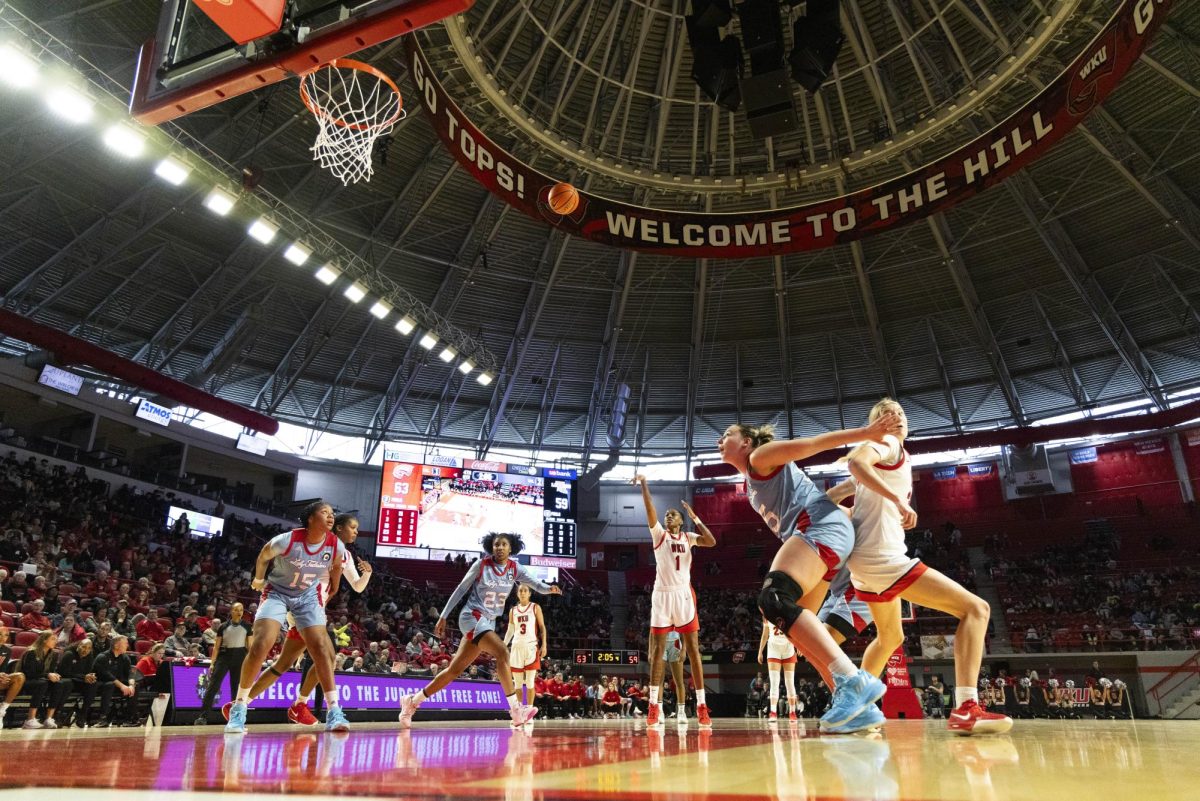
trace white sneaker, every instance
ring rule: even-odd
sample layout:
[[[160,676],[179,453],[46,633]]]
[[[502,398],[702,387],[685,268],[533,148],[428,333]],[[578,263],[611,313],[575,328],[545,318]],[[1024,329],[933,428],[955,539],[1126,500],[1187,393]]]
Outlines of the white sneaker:
[[[43,724],[43,728],[50,729],[55,729],[59,728],[57,724],[53,718],[47,718]]]
[[[398,718],[401,727],[406,729],[411,727],[412,723],[412,718],[419,707],[418,698],[418,693],[407,695],[402,698],[402,708]]]
[[[538,707],[529,705],[520,705],[511,710],[512,727],[519,728],[532,721],[538,712]]]
[[[677,726],[684,727],[688,725],[688,718],[685,711],[681,710],[677,715]]]
[[[32,718],[26,720],[22,727],[24,729],[43,729],[43,724],[39,722],[36,718]]]

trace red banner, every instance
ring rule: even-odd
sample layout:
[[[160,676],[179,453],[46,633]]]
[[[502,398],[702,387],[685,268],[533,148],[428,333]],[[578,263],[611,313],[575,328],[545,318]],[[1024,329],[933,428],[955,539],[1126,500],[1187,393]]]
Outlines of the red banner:
[[[705,213],[644,208],[580,191],[580,205],[569,215],[555,214],[546,202],[550,188],[564,178],[551,177],[516,159],[477,128],[450,98],[413,36],[405,38],[412,74],[432,126],[458,161],[484,186],[514,207],[574,235],[622,248],[693,257],[740,258],[822,249],[907,224],[954,206],[1014,174],[1043,155],[1104,101],[1140,56],[1173,4],[1173,0],[1125,0],[1086,50],[1033,100],[989,131],[941,159],[890,181],[825,201],[759,212]]]
[[[908,667],[908,660],[904,651],[903,644],[889,657],[884,674],[884,682],[890,688],[908,689],[912,687]]]

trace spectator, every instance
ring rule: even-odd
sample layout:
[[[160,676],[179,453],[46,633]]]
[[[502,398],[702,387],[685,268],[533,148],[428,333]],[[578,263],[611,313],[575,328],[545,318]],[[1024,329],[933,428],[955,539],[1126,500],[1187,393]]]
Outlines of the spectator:
[[[62,679],[56,687],[58,694],[51,702],[52,706],[61,709],[68,698],[75,693],[79,693],[81,700],[74,723],[80,728],[86,728],[89,713],[97,691],[97,681],[94,669],[95,654],[92,642],[85,638],[68,648],[60,661],[58,671]]]
[[[135,630],[138,639],[158,643],[164,642],[167,637],[167,632],[159,621],[157,609],[151,608],[139,622],[135,616]]]
[[[162,682],[158,679],[159,669],[165,656],[166,646],[160,643],[153,646],[136,664],[136,669],[146,680],[147,685],[161,692]]]
[[[76,621],[75,614],[66,614],[63,618],[62,624],[56,631],[56,647],[60,648],[64,648],[71,644],[78,642],[86,638],[86,632]]]
[[[44,601],[37,599],[31,603],[31,610],[20,617],[19,621],[21,628],[31,631],[41,632],[53,629],[51,619],[46,615],[42,613],[45,606]]]
[[[127,654],[128,646],[128,637],[118,636],[113,641],[111,650],[98,656],[93,664],[101,698],[100,718],[96,727],[105,728],[113,725],[113,705],[114,695],[120,694],[118,701],[127,713],[128,718],[132,721],[136,714],[135,703],[135,684],[132,674],[133,667]]]
[[[56,671],[58,658],[54,648],[56,636],[52,630],[43,630],[22,657],[19,670],[25,676],[25,688],[30,697],[27,721],[23,725],[24,729],[58,728],[54,719],[55,707],[48,707],[45,724],[38,721],[37,715],[44,701],[49,700],[53,695],[54,686],[60,681],[61,676]]]
[[[213,653],[213,647],[217,638],[219,637],[219,631],[222,625],[222,621],[214,616],[210,621],[208,626],[201,635],[201,644],[203,653],[211,657]]]
[[[22,690],[25,680],[24,674],[19,671],[8,673],[2,671],[3,666],[9,661],[12,649],[8,642],[10,633],[8,627],[0,622],[0,692],[4,692],[4,696],[0,704],[0,729],[3,729],[3,722],[9,706]]]
[[[118,601],[118,608],[113,623],[112,630],[115,635],[127,637],[133,637],[137,634],[134,622],[127,608],[127,602],[123,601]]]
[[[173,634],[167,638],[164,643],[166,650],[177,656],[182,656],[187,653],[190,643],[188,639],[185,635],[185,624],[180,623],[175,626]]]

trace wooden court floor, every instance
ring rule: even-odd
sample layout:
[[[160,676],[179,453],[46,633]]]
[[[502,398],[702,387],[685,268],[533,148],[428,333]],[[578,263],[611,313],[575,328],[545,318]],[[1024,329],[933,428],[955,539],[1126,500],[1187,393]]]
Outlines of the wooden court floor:
[[[286,726],[252,726],[248,734],[225,736],[218,727],[80,731],[5,731],[0,734],[0,800],[173,801],[222,793],[229,799],[281,794],[326,799],[341,797],[546,801],[573,799],[780,801],[894,800],[899,801],[1151,801],[1155,799],[1200,799],[1200,722],[1018,721],[1011,735],[960,739],[947,733],[940,721],[890,721],[878,736],[820,737],[811,721],[769,728],[756,720],[717,720],[712,732],[669,727],[659,734],[631,721],[544,721],[525,733],[497,723],[418,723],[410,732],[385,724],[361,724],[344,736]]]

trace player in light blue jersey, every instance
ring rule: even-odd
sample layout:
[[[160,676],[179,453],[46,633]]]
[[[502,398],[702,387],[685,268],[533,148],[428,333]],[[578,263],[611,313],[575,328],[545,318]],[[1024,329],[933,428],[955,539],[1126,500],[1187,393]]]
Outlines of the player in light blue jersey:
[[[543,583],[513,559],[521,550],[523,544],[520,535],[508,533],[490,533],[482,540],[482,547],[490,555],[475,560],[443,609],[435,627],[434,635],[441,640],[445,635],[448,616],[464,597],[466,601],[458,619],[458,625],[464,637],[449,665],[439,673],[421,690],[403,698],[399,721],[404,728],[410,728],[413,716],[422,702],[440,691],[465,671],[478,656],[481,649],[495,658],[497,675],[508,700],[513,727],[519,727],[532,720],[537,713],[537,706],[522,705],[513,682],[506,647],[496,631],[496,619],[504,610],[507,598],[517,584],[526,584],[539,593],[559,595],[559,587]]]
[[[831,579],[845,562],[854,546],[854,528],[844,512],[796,466],[795,462],[833,448],[867,440],[880,442],[885,435],[899,432],[901,424],[896,415],[886,413],[864,428],[834,431],[808,438],[776,441],[771,426],[752,427],[734,423],[717,440],[723,461],[730,464],[746,477],[749,502],[783,544],[776,554],[757,601],[764,618],[780,630],[813,665],[834,675],[835,690],[832,708],[821,718],[821,728],[832,733],[852,732],[879,725],[881,714],[875,704],[886,688],[878,678],[858,669],[839,648],[815,614],[825,597]]]
[[[243,665],[238,694],[230,711],[226,733],[244,733],[248,699],[264,660],[291,614],[308,651],[312,655],[320,683],[329,704],[326,727],[330,731],[347,731],[350,727],[339,704],[333,669],[332,645],[326,632],[324,585],[328,586],[328,596],[336,594],[340,584],[345,547],[332,531],[335,520],[332,506],[322,501],[317,501],[306,507],[301,517],[304,527],[277,536],[264,545],[257,559],[251,587],[263,592],[253,629],[253,641]]]

